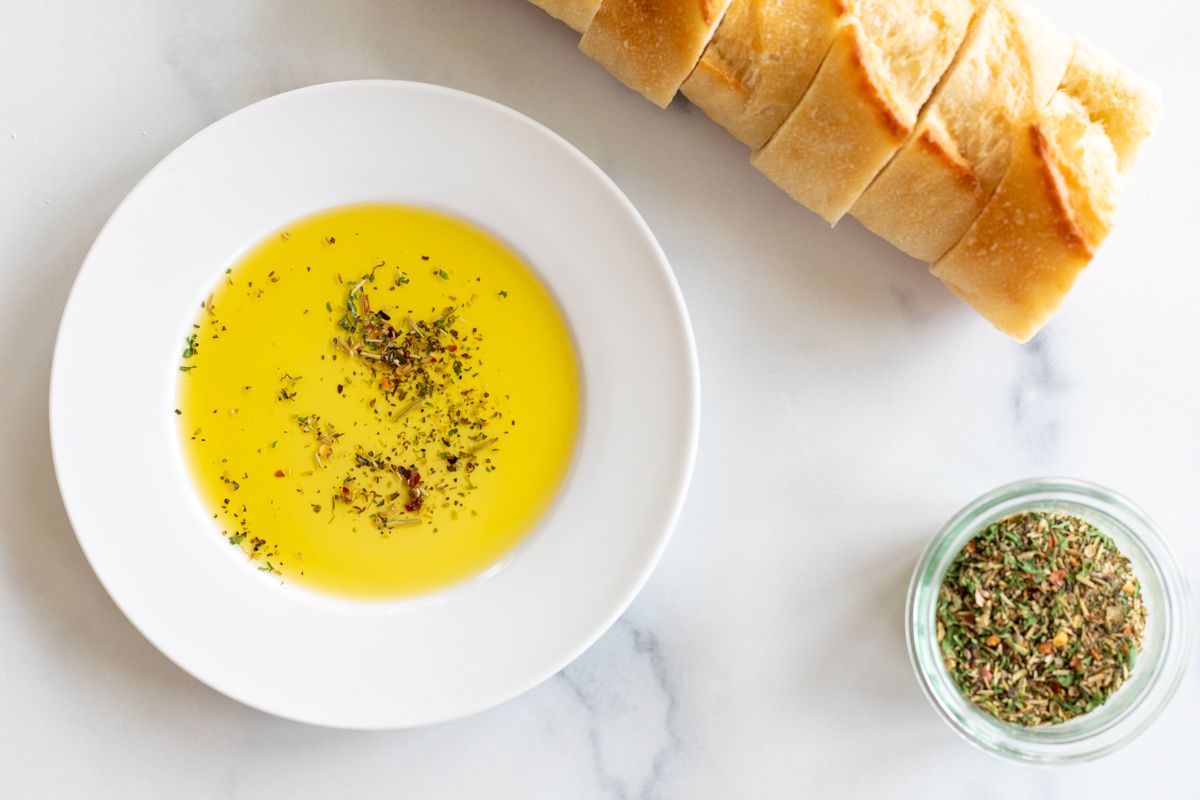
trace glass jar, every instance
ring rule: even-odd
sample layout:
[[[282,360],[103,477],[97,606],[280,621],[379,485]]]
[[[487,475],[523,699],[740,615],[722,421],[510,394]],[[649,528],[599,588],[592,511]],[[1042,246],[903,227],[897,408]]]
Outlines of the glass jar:
[[[1085,760],[1101,756],[1130,741],[1156,718],[1174,694],[1186,666],[1191,633],[1189,592],[1183,573],[1162,536],[1142,511],[1125,498],[1105,488],[1077,480],[1052,478],[1024,480],[997,488],[970,503],[944,526],[922,553],[909,586],[905,617],[906,636],[911,662],[926,696],[949,724],[970,742],[995,754],[1028,762],[1055,763]],[[940,585],[951,563],[970,539],[989,525],[1011,515],[1030,511],[1061,512],[1084,519],[1112,538],[1120,550],[1129,558],[1139,578],[1147,615],[1142,647],[1127,682],[1099,708],[1063,723],[1031,728],[1003,722],[978,708],[963,695],[945,667],[936,634],[935,616]]]

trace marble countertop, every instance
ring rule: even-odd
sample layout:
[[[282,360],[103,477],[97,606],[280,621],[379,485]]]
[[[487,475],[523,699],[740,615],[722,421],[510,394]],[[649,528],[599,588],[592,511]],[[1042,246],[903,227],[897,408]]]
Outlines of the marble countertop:
[[[1032,345],[1016,346],[991,330],[915,264],[849,221],[832,231],[751,169],[743,149],[684,101],[662,112],[616,83],[575,49],[576,36],[522,0],[216,0],[209,2],[5,3],[0,36],[0,347],[0,763],[5,797],[325,797],[654,798],[838,796],[944,798],[1199,797],[1200,650],[1173,704],[1138,741],[1094,764],[1049,770],[1006,763],[960,742],[923,698],[908,665],[901,627],[905,585],[921,547],[951,513],[981,492],[1018,477],[1055,473],[1107,483],[1142,504],[1168,533],[1194,585],[1200,585],[1200,537],[1195,533],[1200,466],[1200,226],[1194,221],[1200,94],[1195,76],[1200,7],[1192,0],[1157,0],[1136,13],[1115,0],[1039,2],[1064,28],[1085,36],[1164,85],[1167,113],[1128,184],[1118,226],[1059,317]],[[459,87],[512,106],[564,135],[609,173],[645,216],[675,267],[694,322],[701,360],[704,416],[695,482],[672,544],[656,573],[623,618],[573,665],[522,697],[471,718],[422,730],[369,734],[316,729],[268,717],[216,694],[170,664],[125,621],[88,569],[65,517],[52,473],[46,419],[49,360],[59,315],[78,265],[109,213],[144,172],[197,129],[250,102],[306,84],[361,77],[408,78]]]

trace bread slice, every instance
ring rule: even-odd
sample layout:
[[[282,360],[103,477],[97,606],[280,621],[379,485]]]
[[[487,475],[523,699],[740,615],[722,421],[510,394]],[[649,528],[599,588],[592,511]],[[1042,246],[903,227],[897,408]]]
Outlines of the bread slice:
[[[739,140],[755,150],[764,145],[799,101],[810,84],[829,48],[839,17],[847,12],[847,0],[734,0],[695,69],[681,87],[685,96]]]
[[[530,0],[552,16],[568,25],[575,30],[582,33],[588,26],[600,5],[602,0]]]
[[[850,209],[865,226],[912,257],[933,262],[945,253],[961,236],[982,209],[1007,170],[1015,136],[1032,111],[1045,105],[1062,79],[1072,55],[1072,42],[1022,0],[996,0],[980,14],[969,38],[924,111],[912,137]]]
[[[767,144],[752,156],[752,164],[792,196],[833,224],[844,215],[912,132],[920,111],[966,37],[968,26],[982,0],[855,0],[851,13],[841,20],[830,49],[807,93]]]
[[[661,107],[666,107],[696,64],[728,7],[730,0],[604,0],[585,32],[580,45],[583,51],[606,68],[613,76]]]
[[[990,201],[958,242],[932,266],[932,272],[1001,331],[1022,342],[1031,339],[1060,306],[1080,271],[1084,269],[1111,228],[1121,179],[1161,112],[1158,89],[1087,46],[1078,45],[1060,86],[1046,106],[1030,116],[1016,140],[1010,165]]]

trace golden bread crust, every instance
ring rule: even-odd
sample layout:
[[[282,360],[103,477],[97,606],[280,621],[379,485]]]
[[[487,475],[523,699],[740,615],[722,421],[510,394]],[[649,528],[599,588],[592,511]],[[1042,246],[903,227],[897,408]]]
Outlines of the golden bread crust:
[[[914,138],[915,146],[945,168],[954,181],[973,197],[982,193],[983,189],[978,176],[947,135],[943,126],[936,127],[928,126],[922,128]]]
[[[733,0],[696,68],[682,86],[682,92],[711,118],[752,149],[761,148],[803,96],[827,51],[836,27],[837,19],[846,12],[845,0]]]
[[[930,270],[1001,331],[1021,342],[1028,341],[1055,313],[1080,272],[1087,266],[1100,242],[1089,237],[1076,220],[1062,170],[1048,136],[1040,124],[1033,123],[1020,139],[1009,169],[988,205],[958,242]]]
[[[580,43],[580,48],[622,82],[661,107],[666,107],[699,60],[700,56],[729,5],[729,0],[604,0],[589,24]]]
[[[1029,340],[1057,311],[1080,273],[1085,269],[1111,228],[1121,177],[1157,115],[1156,95],[1143,80],[1088,48],[1078,45],[1057,92],[1034,114],[1017,142],[1007,171],[990,200],[960,240],[932,266],[931,271],[1000,330],[1021,341]]]
[[[850,56],[860,92],[875,113],[878,120],[891,138],[899,142],[903,141],[911,134],[912,124],[911,115],[901,105],[889,90],[880,73],[870,59],[867,53],[863,36],[857,35],[850,39]]]
[[[845,214],[912,133],[921,108],[964,39],[978,2],[974,0],[913,0],[872,4],[861,0],[841,23],[828,53],[806,94],[765,146],[752,156],[752,164],[794,198],[833,224]],[[889,19],[902,18],[907,26],[888,25],[882,17],[885,9]],[[903,36],[895,33],[897,26],[906,29]]]
[[[586,30],[601,3],[601,0],[530,0],[536,5],[552,16],[561,21],[580,33]]]
[[[902,147],[850,210],[866,227],[915,258],[934,262],[954,244],[978,214],[1006,171],[1014,140],[1033,111],[1046,103],[1063,77],[1072,53],[1071,43],[1021,0],[996,0],[979,14],[964,46],[926,107],[913,139]]]

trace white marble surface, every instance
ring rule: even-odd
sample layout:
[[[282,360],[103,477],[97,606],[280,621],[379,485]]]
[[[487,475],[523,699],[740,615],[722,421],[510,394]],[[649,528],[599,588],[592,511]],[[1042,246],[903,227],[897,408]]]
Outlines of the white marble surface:
[[[0,10],[0,672],[0,795],[7,797],[318,797],[661,798],[836,796],[942,798],[1200,797],[1197,654],[1174,704],[1148,732],[1124,750],[1092,765],[1050,770],[1000,762],[961,743],[922,698],[905,657],[901,619],[905,583],[921,546],[958,506],[997,483],[1037,473],[1062,473],[1107,483],[1143,503],[1168,532],[1194,584],[1200,584],[1197,489],[1200,484],[1200,228],[1195,219],[1199,6],[1193,1],[1041,0],[1048,14],[1164,84],[1168,115],[1132,177],[1118,227],[1058,320],[1030,347],[1009,343],[964,309],[919,268],[849,221],[832,232],[756,174],[735,142],[682,102],[664,113],[622,88],[575,50],[575,36],[522,0],[1,1]],[[470,719],[423,730],[365,735],[299,726],[240,707],[180,672],[141,638],[108,600],[84,561],[63,513],[47,453],[46,394],[52,339],[74,272],[100,226],[139,176],[194,131],[248,102],[305,84],[358,77],[403,77],[460,87],[511,105],[561,133],[607,170],[644,214],[675,266],[695,323],[704,383],[704,422],[694,486],[674,541],[656,574],[622,620],[572,667],[515,701]]]

